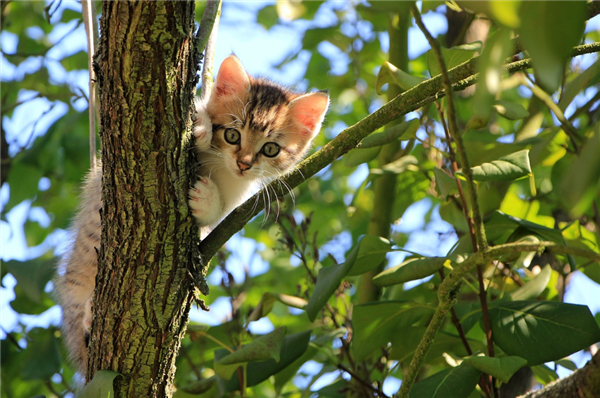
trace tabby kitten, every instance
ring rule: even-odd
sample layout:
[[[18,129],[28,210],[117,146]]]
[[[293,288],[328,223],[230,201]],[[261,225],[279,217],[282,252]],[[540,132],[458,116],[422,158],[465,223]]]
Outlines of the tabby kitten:
[[[198,170],[199,179],[189,191],[189,205],[203,235],[207,233],[232,210],[246,200],[262,185],[287,171],[300,161],[308,149],[313,138],[319,131],[329,103],[329,96],[322,92],[296,94],[268,80],[248,76],[238,59],[233,54],[223,61],[218,73],[217,81],[211,96],[207,102],[195,101],[195,107],[193,132],[200,162]],[[56,281],[57,298],[63,313],[63,332],[72,360],[80,372],[85,373],[87,362],[87,341],[92,321],[92,299],[97,271],[97,250],[100,245],[101,223],[99,212],[101,208],[101,172],[98,168],[91,172],[83,188],[80,207],[73,223],[72,230],[75,238],[71,249],[60,264],[59,275]]]

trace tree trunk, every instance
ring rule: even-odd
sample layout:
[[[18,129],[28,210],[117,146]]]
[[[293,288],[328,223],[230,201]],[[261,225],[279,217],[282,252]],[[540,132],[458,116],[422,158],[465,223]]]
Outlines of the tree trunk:
[[[190,109],[197,79],[197,55],[194,48],[194,16],[195,6],[193,1],[162,2],[117,2],[107,1],[103,3],[99,49],[96,59],[101,107],[102,129],[101,133],[103,178],[102,239],[94,300],[94,317],[90,342],[87,381],[91,380],[98,370],[112,370],[122,374],[114,382],[116,397],[168,397],[172,395],[176,356],[185,333],[192,300],[188,272],[199,231],[188,213],[187,190],[190,178],[195,178],[189,142],[185,141],[190,124]]]

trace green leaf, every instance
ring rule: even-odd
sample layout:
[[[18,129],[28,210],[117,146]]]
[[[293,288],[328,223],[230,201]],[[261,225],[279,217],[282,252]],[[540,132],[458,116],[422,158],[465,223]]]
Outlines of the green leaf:
[[[540,365],[536,366],[532,366],[531,368],[537,381],[541,384],[544,385],[559,379],[559,377],[556,372],[545,365]]]
[[[315,320],[319,312],[327,302],[331,296],[337,289],[342,281],[354,264],[358,252],[355,248],[347,258],[345,263],[323,268],[319,271],[315,288],[306,307],[306,312],[311,322]]]
[[[483,127],[487,125],[492,114],[494,100],[501,90],[501,84],[506,72],[503,66],[506,58],[510,55],[511,47],[510,41],[512,33],[512,30],[502,28],[489,35],[479,59],[480,76],[476,89],[475,97],[472,103],[474,114],[469,123],[475,129]]]
[[[518,120],[523,119],[529,116],[529,112],[520,104],[512,102],[500,100],[497,100],[493,106],[497,113],[501,116],[509,120]]]
[[[249,322],[255,321],[265,316],[272,311],[275,302],[278,301],[286,305],[294,308],[303,309],[308,305],[306,300],[299,297],[291,296],[283,294],[271,293],[267,292],[263,294],[257,306],[254,309],[248,317]]]
[[[3,212],[7,213],[10,209],[19,204],[24,200],[29,199],[33,199],[38,193],[38,184],[43,175],[42,171],[38,168],[28,164],[16,160],[11,166],[7,181],[10,187],[10,198]]]
[[[407,155],[393,161],[393,162],[386,164],[380,168],[371,168],[371,175],[392,174],[399,174],[403,173],[412,166],[416,166],[419,163],[416,157],[411,155]]]
[[[448,70],[467,61],[475,56],[477,52],[481,51],[481,42],[476,42],[450,48],[442,48],[442,54],[444,58],[446,66]],[[441,73],[440,67],[433,50],[428,50],[426,55],[427,59],[427,64],[432,78],[433,77]]]
[[[424,278],[433,274],[443,267],[446,258],[440,257],[433,257],[431,258],[411,258],[398,265],[385,270],[377,275],[373,279],[373,283],[378,286],[382,287],[394,285]]]
[[[400,329],[397,329],[391,340],[392,348],[388,358],[404,363],[410,363],[419,344],[424,335],[426,330],[426,326],[413,326]],[[426,363],[437,362],[441,356],[445,353],[458,357],[462,357],[468,355],[460,337],[441,331],[436,334],[435,339],[428,352],[425,361]],[[485,346],[479,341],[472,339],[468,339],[470,347],[474,351],[485,349]]]
[[[451,195],[458,194],[458,189],[456,181],[454,178],[441,169],[436,166],[433,170],[435,178],[436,186],[441,195],[445,199]]]
[[[590,209],[594,200],[599,197],[600,189],[600,155],[600,126],[598,126],[593,133],[586,141],[580,151],[580,155],[570,164],[562,176],[562,180],[558,188],[559,197],[565,208],[569,210],[571,216],[575,218],[579,217]]]
[[[552,270],[550,266],[546,265],[539,274],[527,283],[509,294],[510,298],[514,301],[531,300],[536,299],[544,290],[548,284],[550,280],[552,274]]]
[[[278,20],[278,16],[277,9],[275,5],[267,5],[259,10],[257,14],[257,22],[268,30],[276,24]]]
[[[472,168],[473,179],[477,181],[505,181],[512,180],[527,176],[532,173],[531,167],[529,161],[529,150],[522,150],[502,157],[496,160],[479,165]]]
[[[260,362],[249,362],[247,366],[247,386],[250,387],[257,385],[270,377],[279,373],[289,366],[304,354],[307,350],[311,335],[311,330],[285,337],[281,346],[280,360],[270,359]],[[225,388],[226,392],[236,391],[240,389],[239,378],[234,374],[232,378],[226,383]]]
[[[558,104],[563,113],[579,92],[585,88],[589,87],[590,85],[597,84],[600,80],[600,58],[596,62],[580,73],[572,80],[568,82],[564,90],[562,91],[560,100]]]
[[[522,23],[518,32],[524,46],[531,56],[535,73],[538,78],[538,82],[547,92],[551,93],[557,90],[561,84],[565,62],[569,58],[572,48],[580,43],[584,30],[587,11],[586,2],[582,1],[554,1],[548,2],[526,1],[521,4],[519,15]]]
[[[357,147],[357,148],[364,149],[374,147],[378,147],[392,142],[404,136],[408,137],[412,137],[416,132],[420,126],[419,119],[415,118],[405,122],[398,124],[386,129],[382,132],[374,133],[368,136],[361,141]]]
[[[22,261],[12,260],[5,263],[6,268],[16,279],[18,285],[29,298],[36,303],[40,303],[46,285],[51,279],[54,274],[56,265],[56,258],[47,259],[36,258],[31,260],[20,262]]]
[[[280,358],[282,345],[286,332],[286,327],[281,327],[268,334],[259,337],[249,344],[243,346],[242,348],[216,360],[214,368],[216,374],[223,379],[229,379],[235,370],[243,364],[253,361],[262,361],[273,358],[277,363]]]
[[[357,244],[358,250],[354,264],[348,273],[349,276],[354,276],[362,274],[378,267],[383,261],[386,255],[391,249],[392,245],[389,240],[379,236],[369,235],[363,235]]]
[[[523,367],[527,365],[527,360],[517,356],[510,356],[501,358],[484,356],[472,356],[465,359],[464,362],[478,370],[494,377],[498,379],[504,383],[508,383],[513,374]]]
[[[475,388],[479,380],[480,372],[472,367],[462,363],[460,366],[444,370],[422,380],[416,383],[413,387],[409,395],[410,398],[467,398]]]
[[[83,50],[76,53],[66,57],[61,60],[60,62],[64,68],[68,71],[77,70],[88,70],[88,56],[86,51]]]
[[[119,373],[107,370],[101,370],[96,372],[93,378],[81,391],[77,396],[79,398],[115,398],[113,386],[114,379],[120,375]]]
[[[382,95],[381,89],[384,84],[397,84],[402,90],[406,91],[424,81],[424,78],[414,76],[407,73],[398,68],[389,62],[386,61],[381,67],[377,76],[376,87],[377,94]]]
[[[560,230],[551,228],[515,217],[511,216],[500,211],[495,211],[489,218],[485,220],[486,233],[488,233],[488,239],[496,244],[500,244],[518,240],[521,236],[534,235],[539,237],[543,240],[546,240],[565,245],[565,241]]]
[[[354,167],[364,163],[366,163],[376,158],[381,150],[381,147],[371,147],[366,149],[360,148],[356,148],[351,150],[343,156],[343,162],[345,166],[350,167]]]
[[[374,353],[378,353],[380,349],[386,346],[396,335],[398,330],[412,325],[422,319],[429,316],[433,311],[432,309],[416,303],[407,301],[384,301],[357,305],[353,306],[353,323],[354,327],[353,346],[356,359],[359,362],[365,359]]]
[[[506,354],[519,356],[525,358],[530,366],[536,365],[563,358],[577,351],[600,341],[600,330],[587,306],[570,304],[558,302],[523,301],[501,302],[496,301],[490,307],[490,316],[494,341]]]
[[[30,331],[27,336],[29,340],[28,345],[24,353],[21,374],[24,380],[47,379],[61,370],[61,359],[59,349],[59,343],[55,335],[56,329],[52,327],[47,329],[41,328],[35,328]]]

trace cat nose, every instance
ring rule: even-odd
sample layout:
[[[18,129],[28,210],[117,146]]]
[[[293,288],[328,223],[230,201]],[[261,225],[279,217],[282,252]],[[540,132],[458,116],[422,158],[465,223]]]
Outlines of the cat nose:
[[[250,169],[252,167],[251,164],[245,163],[247,162],[238,161],[237,164],[240,170],[242,171],[246,171]]]

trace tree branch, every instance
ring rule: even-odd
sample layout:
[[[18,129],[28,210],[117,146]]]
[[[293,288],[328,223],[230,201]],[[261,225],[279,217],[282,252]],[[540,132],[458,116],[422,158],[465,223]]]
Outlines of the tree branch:
[[[406,398],[409,394],[438,331],[441,327],[446,314],[455,302],[462,278],[469,272],[476,267],[503,256],[513,256],[523,252],[540,252],[548,251],[555,254],[569,254],[587,258],[591,260],[600,262],[600,254],[588,249],[559,245],[553,242],[546,241],[535,244],[527,242],[516,242],[491,247],[473,254],[460,264],[453,264],[454,269],[444,281],[438,286],[438,295],[439,303],[422,339],[417,348],[408,368],[397,396],[401,398]]]
[[[330,164],[335,160],[355,147],[362,139],[391,121],[397,118],[446,96],[442,90],[441,77],[439,75],[423,82],[398,96],[354,125],[347,128],[317,152],[302,162],[291,172],[281,180],[292,189]],[[264,196],[259,192],[231,213],[200,243],[199,248],[203,262],[207,263],[221,247],[253,217],[265,208]],[[459,91],[476,83],[478,76],[476,70],[479,57],[475,57],[447,71],[453,84],[454,90]],[[574,47],[572,55],[576,56],[600,51],[600,41],[589,44]],[[520,60],[504,65],[507,72],[512,73],[531,68],[531,59]],[[274,180],[268,187],[269,192],[275,192],[278,198],[288,193],[282,186],[279,180]]]
[[[577,370],[568,376],[555,381],[549,384],[542,389],[528,393],[518,398],[553,398],[576,397],[596,397],[600,396],[600,352],[599,350],[584,367]]]

